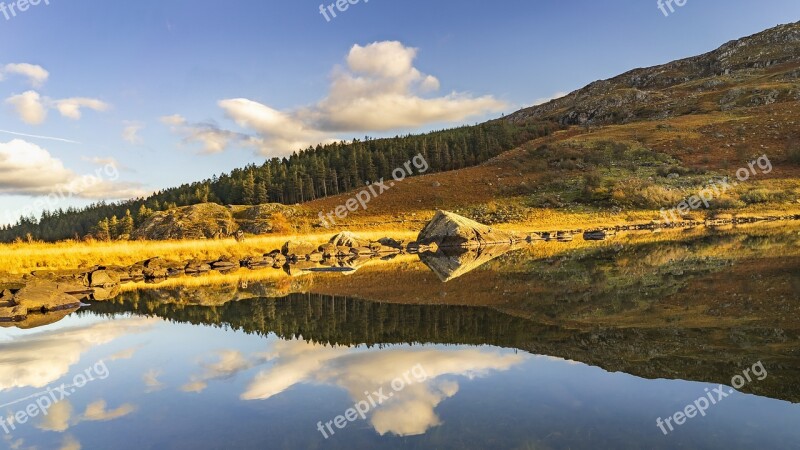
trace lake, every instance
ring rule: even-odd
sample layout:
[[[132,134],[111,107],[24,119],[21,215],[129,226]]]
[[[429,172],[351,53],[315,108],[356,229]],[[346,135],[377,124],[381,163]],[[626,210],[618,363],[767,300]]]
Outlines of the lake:
[[[0,329],[0,403],[2,446],[15,449],[465,449],[543,449],[800,448],[800,229],[785,223],[747,228],[620,235],[606,241],[538,242],[529,247],[450,254],[402,255],[390,260],[371,260],[347,273],[288,273],[271,269],[131,285],[112,300],[94,303],[56,322],[28,329]]]

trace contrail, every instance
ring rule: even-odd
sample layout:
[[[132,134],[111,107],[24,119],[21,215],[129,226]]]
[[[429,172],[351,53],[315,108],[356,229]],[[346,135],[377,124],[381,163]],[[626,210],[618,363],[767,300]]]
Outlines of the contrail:
[[[57,141],[75,144],[82,144],[76,141],[67,139],[52,137],[36,135],[27,134],[9,131],[0,129],[0,133],[5,133],[13,135],[27,137],[41,139]]]

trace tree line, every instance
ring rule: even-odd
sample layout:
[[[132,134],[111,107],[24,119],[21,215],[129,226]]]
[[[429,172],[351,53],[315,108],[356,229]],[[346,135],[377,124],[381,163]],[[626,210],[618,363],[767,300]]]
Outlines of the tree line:
[[[201,181],[159,191],[149,197],[109,203],[100,201],[83,208],[72,207],[43,212],[41,217],[22,217],[16,224],[0,227],[0,241],[31,240],[56,241],[68,239],[81,239],[90,235],[103,239],[123,238],[157,212],[177,207],[209,202],[225,205],[254,205],[266,203],[296,204],[346,192],[383,178],[390,178],[392,171],[420,153],[431,166],[426,173],[449,171],[474,166],[530,140],[547,135],[557,128],[551,123],[512,124],[504,120],[497,121],[422,134],[380,139],[367,138],[312,147],[294,153],[289,157],[269,159],[260,165],[253,164]]]

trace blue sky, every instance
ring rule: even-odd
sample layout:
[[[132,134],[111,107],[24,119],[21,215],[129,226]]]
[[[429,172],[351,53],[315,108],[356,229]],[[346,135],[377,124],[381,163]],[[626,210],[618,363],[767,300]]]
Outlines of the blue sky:
[[[264,1],[146,0],[130,2],[91,0],[49,0],[7,19],[0,12],[0,131],[70,140],[78,143],[0,133],[0,222],[6,222],[28,204],[37,212],[48,204],[35,201],[91,173],[96,182],[77,191],[74,198],[49,202],[56,206],[83,205],[101,198],[125,197],[204,178],[272,156],[284,155],[307,143],[368,136],[385,136],[479,122],[636,67],[653,65],[709,51],[726,42],[779,24],[800,20],[800,3],[795,0],[746,1],[692,0],[665,18],[654,1],[420,1],[362,0],[328,22],[319,11],[320,0]]]

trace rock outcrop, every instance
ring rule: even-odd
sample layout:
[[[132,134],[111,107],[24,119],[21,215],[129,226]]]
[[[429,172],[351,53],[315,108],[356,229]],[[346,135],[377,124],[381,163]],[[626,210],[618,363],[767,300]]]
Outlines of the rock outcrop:
[[[496,244],[512,244],[518,240],[513,234],[495,229],[472,220],[450,212],[438,211],[434,217],[418,235],[417,244],[424,246],[435,244],[440,248],[453,247],[477,247]]]
[[[156,212],[133,232],[132,239],[164,240],[177,239],[208,239],[216,237],[231,235],[239,228],[234,220],[230,209],[222,205],[208,203],[190,206],[176,208],[161,212]]]

